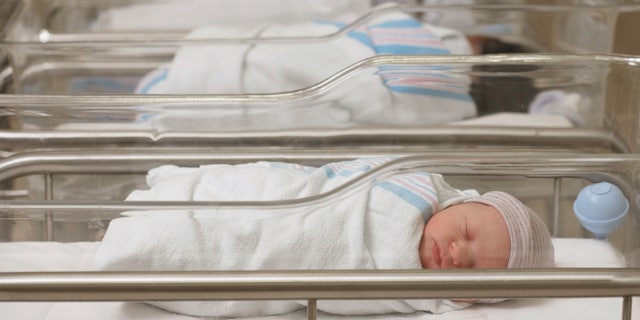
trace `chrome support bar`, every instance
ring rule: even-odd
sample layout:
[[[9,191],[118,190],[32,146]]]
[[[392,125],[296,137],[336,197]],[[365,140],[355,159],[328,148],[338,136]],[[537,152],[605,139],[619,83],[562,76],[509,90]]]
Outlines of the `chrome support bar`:
[[[46,241],[54,241],[54,222],[53,213],[49,211],[45,211],[45,229],[44,227],[45,237]],[[53,201],[53,175],[50,173],[47,174],[45,174],[44,186],[45,194],[45,201]]]
[[[485,145],[489,143],[493,145],[512,146],[516,138],[517,142],[516,146],[553,146],[589,149],[594,147],[607,148],[616,153],[629,153],[629,148],[621,138],[605,130],[584,129],[518,128],[467,127],[463,130],[455,126],[445,126],[426,128],[411,127],[395,128],[370,126],[359,128],[290,129],[286,130],[260,131],[208,132],[151,132],[143,130],[138,131],[98,132],[76,131],[0,132],[0,144],[6,148],[52,147],[68,148],[101,145],[124,146],[182,146],[186,145],[219,147],[230,146],[237,148],[244,146],[302,146],[319,145],[318,149],[344,146],[349,147],[357,144],[361,148],[373,149],[397,145],[417,147],[422,146],[422,150],[429,150],[423,145],[474,144],[480,141]],[[76,112],[83,112],[83,108],[77,108]],[[0,97],[1,104],[6,97]]]
[[[554,178],[554,186],[553,209],[553,225],[552,236],[558,236],[559,232],[558,228],[559,224],[560,214],[561,187],[562,181],[560,178]]]
[[[631,320],[632,310],[632,297],[630,296],[624,296],[623,299],[623,303],[622,320]]]
[[[0,301],[136,301],[159,300],[257,300],[376,299],[407,299],[448,298],[467,299],[501,298],[606,297],[628,297],[640,295],[640,269],[601,268],[595,269],[568,268],[564,269],[506,270],[486,270],[481,273],[471,270],[366,270],[340,271],[318,270],[282,271],[164,272],[98,272],[0,273]],[[629,299],[625,298],[625,313],[630,309]]]
[[[317,318],[317,301],[314,299],[309,299],[307,303],[307,316],[308,320],[316,320]]]

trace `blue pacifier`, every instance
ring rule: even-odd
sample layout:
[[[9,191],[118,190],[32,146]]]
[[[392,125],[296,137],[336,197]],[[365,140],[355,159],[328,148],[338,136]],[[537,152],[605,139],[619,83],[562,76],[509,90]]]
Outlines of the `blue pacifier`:
[[[629,209],[629,203],[621,190],[616,186],[607,182],[601,182],[584,187],[578,195],[573,205],[574,212],[578,219],[585,229],[593,233],[599,238],[606,238],[608,234],[618,228],[622,222]]]

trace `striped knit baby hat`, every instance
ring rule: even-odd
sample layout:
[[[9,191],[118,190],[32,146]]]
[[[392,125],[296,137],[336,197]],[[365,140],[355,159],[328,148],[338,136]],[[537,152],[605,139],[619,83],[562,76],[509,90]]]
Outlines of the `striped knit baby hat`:
[[[549,232],[545,224],[536,213],[514,197],[504,192],[494,191],[490,191],[479,197],[471,198],[465,202],[477,202],[492,206],[502,215],[507,224],[511,240],[511,250],[508,264],[508,268],[548,268],[554,266],[554,250]]]

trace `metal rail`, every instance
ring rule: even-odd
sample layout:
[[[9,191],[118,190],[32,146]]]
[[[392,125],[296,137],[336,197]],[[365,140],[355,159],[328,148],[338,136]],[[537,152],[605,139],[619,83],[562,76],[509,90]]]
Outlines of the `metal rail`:
[[[631,297],[640,295],[640,269],[577,269],[510,270],[486,270],[481,273],[471,270],[431,270],[321,271],[245,271],[209,272],[76,272],[34,273],[0,273],[0,301],[137,301],[156,300],[310,300],[309,318],[315,317],[315,301],[326,299],[457,299],[516,298],[601,297],[623,297],[623,319],[631,319]]]
[[[432,298],[455,299],[572,297],[619,297],[640,295],[640,269],[630,268],[571,268],[567,269],[503,270],[484,270],[480,273],[475,270],[362,270],[344,271],[322,270],[276,271],[145,272],[48,272],[0,273],[0,301],[132,301],[155,300],[236,300],[343,299],[417,299]]]
[[[428,128],[388,128],[371,126],[362,128],[288,130],[221,132],[170,132],[162,133],[143,131],[95,132],[70,131],[0,132],[0,144],[5,148],[15,148],[22,149],[30,147],[51,148],[55,146],[60,148],[89,147],[97,145],[116,146],[185,146],[234,147],[238,149],[249,146],[271,146],[317,148],[340,147],[352,147],[357,144],[359,149],[382,150],[399,149],[399,146],[426,151],[437,146],[456,145],[475,145],[481,141],[486,147],[491,145],[534,148],[538,146],[545,147],[581,149],[606,149],[618,153],[629,153],[629,147],[624,140],[610,131],[597,129],[508,128],[466,127],[462,131],[459,127],[443,126]]]

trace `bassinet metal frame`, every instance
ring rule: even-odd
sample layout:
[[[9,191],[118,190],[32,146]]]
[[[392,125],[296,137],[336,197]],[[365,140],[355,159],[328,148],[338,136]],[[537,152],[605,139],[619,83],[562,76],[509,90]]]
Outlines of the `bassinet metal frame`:
[[[488,270],[480,273],[469,270],[414,270],[348,271],[344,270],[184,272],[46,272],[0,273],[0,301],[136,301],[159,300],[222,300],[288,299],[307,300],[309,320],[317,317],[317,300],[336,299],[517,298],[598,297],[622,297],[622,319],[631,319],[632,297],[640,295],[640,268],[610,268],[588,269],[569,268],[537,270]],[[21,176],[33,174],[44,174],[47,187],[51,187],[51,175],[63,173],[143,173],[157,164],[170,162],[183,165],[223,162],[229,163],[261,159],[319,162],[352,158],[362,154],[326,153],[321,159],[298,153],[246,154],[225,154],[203,151],[150,150],[133,153],[129,150],[91,152],[83,150],[65,152],[45,151],[22,154],[0,161],[0,180],[4,181]],[[513,157],[513,153],[505,152],[479,155],[466,153],[433,153],[400,158],[399,163],[418,162],[424,167],[444,173],[493,175],[522,175],[536,177],[555,177],[558,185],[561,177],[577,177],[597,181],[607,180],[616,183],[626,192],[630,192],[628,168],[640,162],[636,155],[592,155],[586,156],[564,155],[534,155]],[[69,202],[51,200],[52,190],[48,190],[46,201],[6,201],[1,204],[2,210],[27,213],[48,211],[65,212],[85,212],[92,209],[113,213],[137,209],[194,209],[215,206],[284,206],[314,199],[283,201],[270,203],[260,202],[237,203],[229,202],[176,202],[150,203],[110,201],[102,202]],[[558,202],[560,195],[557,189],[553,195]]]

